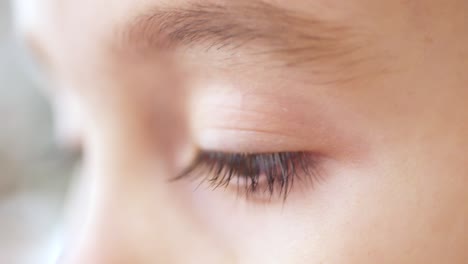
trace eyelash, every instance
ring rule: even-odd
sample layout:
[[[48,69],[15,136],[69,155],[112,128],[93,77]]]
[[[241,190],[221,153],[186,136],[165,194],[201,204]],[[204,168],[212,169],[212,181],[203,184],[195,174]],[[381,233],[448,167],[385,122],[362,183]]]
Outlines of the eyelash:
[[[243,193],[248,197],[267,194],[270,199],[276,195],[285,201],[293,187],[294,183],[298,180],[302,182],[310,183],[321,178],[319,172],[318,159],[310,153],[302,152],[286,152],[259,154],[239,153],[206,152],[199,152],[194,161],[176,180],[183,179],[190,177],[200,177],[204,175],[202,183],[207,182],[215,189],[222,187],[227,188],[236,180],[236,184],[238,193]],[[244,180],[244,187],[242,191],[239,182]]]

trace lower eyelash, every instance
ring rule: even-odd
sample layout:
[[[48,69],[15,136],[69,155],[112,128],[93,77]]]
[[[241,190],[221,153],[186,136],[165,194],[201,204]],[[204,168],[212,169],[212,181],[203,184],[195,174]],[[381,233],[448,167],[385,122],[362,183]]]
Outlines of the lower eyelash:
[[[233,182],[237,183],[237,191],[241,191],[239,182],[243,181],[244,191],[247,196],[263,194],[268,194],[270,198],[277,195],[285,200],[293,187],[293,185],[298,179],[302,182],[319,179],[320,175],[318,172],[318,159],[309,153],[303,152],[286,152],[259,154],[239,153],[205,152],[200,152],[194,161],[176,180],[191,177],[199,177],[204,174],[203,181],[208,181],[213,188],[225,187],[229,187]]]

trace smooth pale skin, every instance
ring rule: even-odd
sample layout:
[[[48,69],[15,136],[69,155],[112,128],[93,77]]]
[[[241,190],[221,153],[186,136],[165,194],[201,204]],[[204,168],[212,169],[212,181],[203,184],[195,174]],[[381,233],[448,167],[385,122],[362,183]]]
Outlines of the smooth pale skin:
[[[83,176],[70,205],[70,231],[61,262],[65,264],[209,263],[276,264],[342,263],[347,264],[383,263],[468,263],[468,105],[468,2],[459,0],[416,0],[410,1],[376,0],[326,1],[322,0],[266,1],[281,7],[321,16],[364,32],[361,37],[367,45],[359,54],[370,58],[343,71],[358,71],[357,77],[347,81],[332,81],[334,72],[314,83],[314,73],[290,67],[280,70],[251,63],[240,63],[233,69],[216,59],[227,55],[222,52],[204,52],[194,49],[178,55],[156,51],[150,56],[135,55],[130,46],[113,51],[111,35],[141,12],[164,5],[183,6],[192,0],[43,0],[37,9],[32,8],[35,1],[24,1],[18,6],[20,13],[28,9],[27,15],[19,16],[19,31],[36,49],[40,46],[44,67],[54,87],[49,93],[60,106],[57,111],[75,130],[65,132],[73,142],[81,141],[85,151]],[[286,202],[277,199],[270,202],[247,200],[232,189],[213,190],[189,181],[169,182],[186,163],[194,146],[222,151],[247,152],[307,151],[324,153],[322,181],[314,186],[295,186]],[[256,58],[243,55],[241,61],[248,62]],[[320,60],[314,67],[321,69]],[[69,112],[66,106],[76,106]]]

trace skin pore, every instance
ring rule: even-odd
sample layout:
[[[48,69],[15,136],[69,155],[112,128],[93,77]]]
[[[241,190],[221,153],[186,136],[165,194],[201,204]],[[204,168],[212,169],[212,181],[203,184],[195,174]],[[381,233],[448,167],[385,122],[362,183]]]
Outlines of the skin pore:
[[[84,151],[83,172],[70,205],[68,240],[60,264],[186,263],[299,264],[305,263],[465,263],[468,258],[468,193],[465,186],[468,182],[468,110],[466,106],[468,78],[468,57],[467,2],[459,0],[415,0],[411,1],[369,0],[338,1],[306,0],[222,1],[218,0],[47,0],[32,14],[24,15],[35,0],[18,0],[18,28],[39,56],[52,87],[47,93],[60,102],[59,113],[66,113],[69,100],[73,100],[76,122],[73,143],[80,141]],[[245,193],[245,185],[256,181],[264,187],[269,175],[254,176],[254,170],[273,171],[276,184],[281,183],[281,173],[300,161],[272,161],[279,153],[307,153],[311,175],[300,168],[286,198],[263,187],[261,194]],[[213,162],[206,157],[219,157],[217,166],[235,173],[225,173],[224,187],[214,188],[209,182],[215,169],[205,169]],[[199,172],[189,177],[174,181],[197,157],[205,157]],[[242,160],[245,156],[253,157],[258,163]]]

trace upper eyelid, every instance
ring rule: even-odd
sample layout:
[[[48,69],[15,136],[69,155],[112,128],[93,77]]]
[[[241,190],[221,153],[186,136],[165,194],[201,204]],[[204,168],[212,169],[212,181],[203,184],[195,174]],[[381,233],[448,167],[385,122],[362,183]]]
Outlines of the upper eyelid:
[[[300,100],[293,100],[293,98],[283,98],[269,94],[252,94],[236,102],[236,95],[230,96],[221,95],[221,97],[209,95],[208,103],[202,98],[194,101],[194,109],[191,113],[193,121],[191,127],[195,140],[204,147],[219,147],[229,145],[229,150],[235,149],[236,146],[230,146],[232,141],[239,145],[246,146],[242,141],[250,141],[248,144],[262,150],[300,150],[300,148],[311,149],[312,145],[316,146],[317,141],[325,133],[330,118],[322,117],[320,111],[309,111],[311,102],[307,105],[304,99]],[[224,101],[228,105],[223,105]]]
[[[252,107],[248,108],[248,105],[242,105],[242,107],[237,106],[233,106],[218,104],[204,105],[204,106],[205,109],[202,111],[208,112],[208,113],[215,109],[219,111],[224,111],[222,112],[230,111],[232,115],[235,113],[244,116],[250,116],[258,118],[258,117],[263,118],[267,117],[270,119],[274,119],[278,121],[285,121],[285,114],[281,115],[281,111],[276,110],[274,111],[265,110],[265,107]],[[287,122],[294,122],[298,124],[303,125],[305,121],[305,116],[303,115],[299,116],[295,115],[295,116],[288,115]],[[283,112],[289,112],[289,109],[285,107],[282,107]],[[297,107],[297,104],[294,106]]]
[[[318,147],[314,148],[311,146],[311,142],[304,138],[278,135],[272,132],[253,132],[250,130],[241,131],[236,129],[217,129],[205,129],[195,134],[195,140],[201,149],[216,150],[223,150],[229,152],[234,152],[238,151],[245,152],[268,152],[308,150],[314,150],[319,152],[323,149]]]
[[[255,132],[260,123],[264,128],[258,132],[270,132],[274,133],[286,127],[290,130],[294,128],[298,129],[308,124],[318,123],[319,118],[309,111],[312,101],[305,100],[296,96],[285,98],[272,92],[268,93],[256,93],[239,91],[238,93],[233,93],[218,95],[210,95],[203,97],[196,97],[194,101],[194,110],[192,113],[194,119],[197,120],[197,126],[203,126],[217,128],[239,128],[239,130],[250,130]],[[292,134],[281,132],[280,134],[291,136],[297,135],[297,133]]]
[[[269,135],[270,136],[275,136],[297,140],[302,140],[304,137],[304,133],[302,129],[307,125],[302,119],[296,120],[292,118],[287,118],[269,114],[249,111],[243,111],[238,111],[238,116],[234,117],[230,115],[230,119],[211,117],[209,120],[201,121],[196,125],[203,130],[220,131],[235,131],[245,133]]]

